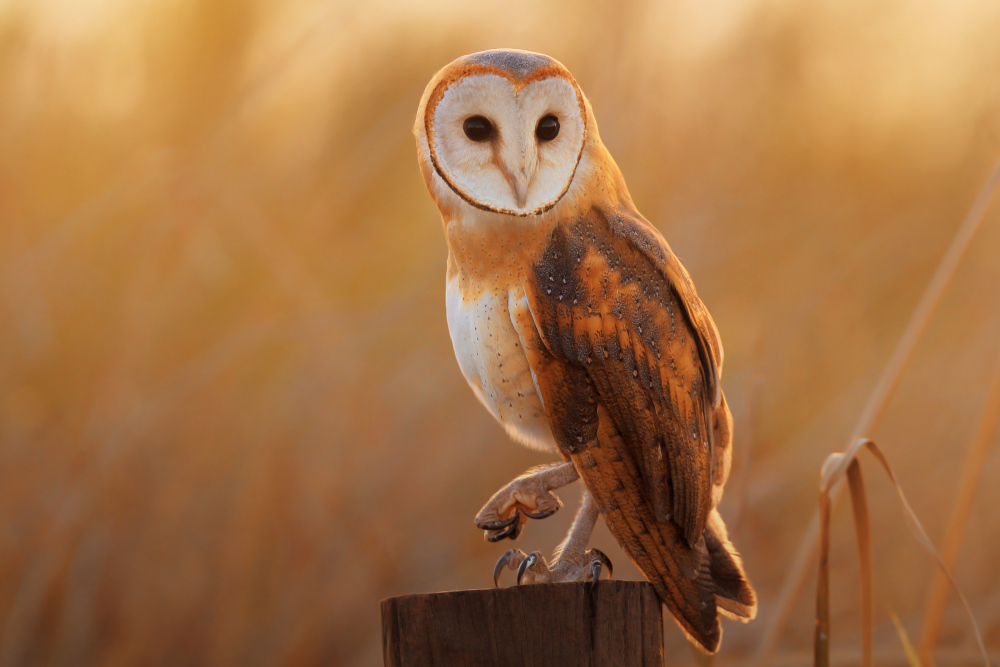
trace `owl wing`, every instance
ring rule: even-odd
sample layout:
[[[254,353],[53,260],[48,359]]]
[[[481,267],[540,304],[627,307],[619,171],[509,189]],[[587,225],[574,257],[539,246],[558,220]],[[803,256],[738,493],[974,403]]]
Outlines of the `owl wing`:
[[[718,384],[723,354],[715,326],[697,296],[689,278],[660,235],[636,213],[610,215],[597,210],[555,229],[523,289],[510,294],[509,309],[531,368],[554,438],[562,451],[572,458],[589,492],[594,496],[613,535],[654,587],[687,635],[711,653],[717,650],[721,636],[718,614],[747,621],[756,614],[756,596],[714,506],[728,469],[729,413]]]
[[[635,471],[658,521],[674,520],[690,548],[701,540],[713,502],[713,419],[722,399],[719,376],[723,354],[716,327],[699,299],[690,278],[659,233],[637,213],[606,214],[596,210],[569,225],[557,227],[534,269],[534,280],[524,287],[532,318],[546,349],[555,360],[580,370],[577,381],[588,383],[593,401],[605,410],[620,437],[608,445],[622,446],[635,465]],[[569,433],[568,447],[592,438],[592,434]],[[563,392],[581,391],[563,382]],[[567,423],[560,430],[579,428]]]

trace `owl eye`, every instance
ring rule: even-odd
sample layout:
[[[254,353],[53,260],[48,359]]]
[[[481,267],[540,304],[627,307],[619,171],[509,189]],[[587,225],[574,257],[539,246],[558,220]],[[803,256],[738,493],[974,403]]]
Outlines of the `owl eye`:
[[[559,134],[560,126],[558,119],[553,115],[545,115],[537,124],[535,133],[538,138],[543,141],[549,141],[555,138]]]
[[[486,141],[492,137],[494,130],[493,124],[484,116],[476,115],[468,118],[464,121],[463,128],[465,135],[471,140],[477,142]]]

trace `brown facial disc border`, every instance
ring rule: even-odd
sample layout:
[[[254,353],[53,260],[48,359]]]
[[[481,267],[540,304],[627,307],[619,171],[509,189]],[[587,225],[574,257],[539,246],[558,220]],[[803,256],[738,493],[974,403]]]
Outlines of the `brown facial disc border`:
[[[465,64],[457,67],[442,78],[429,97],[425,110],[424,125],[432,164],[436,172],[453,191],[469,204],[481,210],[522,217],[542,214],[555,206],[567,192],[575,177],[587,139],[587,119],[586,108],[582,92],[573,78],[565,68],[557,64],[542,67],[521,79],[502,69],[490,66],[474,64]],[[435,149],[432,119],[436,113],[436,109],[448,88],[458,81],[469,75],[494,74],[510,81],[513,86],[516,96],[528,84],[548,78],[562,78],[570,83],[576,93],[583,125],[583,136],[573,169],[565,187],[554,200],[528,212],[518,212],[511,209],[493,207],[476,201],[447,177],[439,164]]]

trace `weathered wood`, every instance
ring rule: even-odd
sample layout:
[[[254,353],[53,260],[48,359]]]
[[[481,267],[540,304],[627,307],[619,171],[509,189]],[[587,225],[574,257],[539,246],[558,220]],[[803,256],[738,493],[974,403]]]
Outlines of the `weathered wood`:
[[[523,585],[506,588],[403,596],[382,600],[383,655],[385,667],[663,667],[662,608],[651,585],[645,582],[602,580],[591,593],[583,583]]]

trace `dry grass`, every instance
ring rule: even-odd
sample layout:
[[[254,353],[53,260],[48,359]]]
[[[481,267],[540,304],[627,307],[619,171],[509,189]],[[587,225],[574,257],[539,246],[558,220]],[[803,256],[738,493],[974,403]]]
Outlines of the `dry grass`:
[[[934,274],[914,312],[859,419],[853,442],[841,453],[830,454],[823,467],[819,510],[804,538],[795,563],[787,576],[774,620],[763,637],[755,661],[759,664],[770,661],[775,640],[788,618],[790,608],[804,579],[805,565],[818,545],[819,573],[817,592],[817,620],[814,644],[816,666],[828,667],[830,650],[829,603],[829,570],[830,524],[832,506],[843,493],[845,476],[849,483],[858,543],[862,593],[863,665],[871,665],[873,612],[871,555],[868,512],[861,472],[856,456],[866,445],[882,464],[907,512],[907,517],[918,531],[918,538],[939,562],[941,575],[958,591],[950,572],[957,555],[957,537],[964,529],[964,522],[975,491],[972,466],[983,463],[984,452],[996,422],[994,391],[987,400],[986,412],[960,487],[960,501],[949,527],[949,548],[944,561],[940,558],[908,503],[883,453],[865,434],[873,430],[884,413],[907,366],[979,229],[1000,184],[1000,161],[990,174]],[[976,640],[988,666],[989,662],[980,633],[964,596],[958,592],[972,623]],[[940,592],[928,607],[928,614],[938,619],[929,628],[939,624],[943,600]],[[925,660],[931,662],[936,637],[929,633],[923,651]]]
[[[486,545],[470,519],[494,489],[545,457],[513,447],[468,391],[454,361],[443,315],[444,248],[438,219],[417,172],[410,128],[420,91],[436,69],[461,53],[502,45],[548,52],[567,63],[592,101],[603,134],[643,212],[663,231],[691,272],[727,343],[725,388],[736,419],[736,467],[724,507],[761,597],[761,619],[747,626],[728,625],[718,665],[744,664],[774,617],[779,589],[815,499],[815,470],[842,443],[979,181],[1000,149],[1000,14],[992,3],[726,3],[507,3],[502,9],[443,0],[437,3],[199,0],[0,1],[0,665],[379,664],[378,599],[392,594],[490,585],[489,568],[503,547]],[[943,534],[962,465],[952,451],[971,437],[999,334],[1000,226],[989,215],[874,432],[932,536]],[[873,562],[894,564],[877,578],[876,605],[890,604],[911,636],[922,614],[930,564],[913,557],[886,486],[869,485]],[[1000,502],[1000,487],[978,490],[956,573],[994,653],[1000,646],[1000,522],[986,509]],[[831,591],[830,620],[838,645],[859,646],[853,547],[834,514],[830,548]],[[799,599],[776,646],[780,664],[804,664],[812,639],[808,601]],[[937,663],[966,664],[968,628],[954,604],[945,610]],[[552,549],[572,516],[570,492],[565,513],[531,526],[521,547]],[[873,628],[874,663],[905,660],[895,627],[885,617]],[[625,576],[636,576],[603,527],[595,539]],[[666,628],[672,663],[691,662],[682,636]],[[995,452],[983,462],[983,475],[1000,475]],[[857,659],[834,648],[831,665]],[[740,452],[752,429],[752,459]]]
[[[941,574],[960,600],[965,611],[984,665],[990,666],[990,659],[977,623],[967,599],[958,587],[950,570],[935,548],[907,499],[884,453],[874,442],[862,438],[849,452],[832,454],[824,465],[820,498],[820,538],[817,595],[817,614],[814,664],[818,667],[827,667],[830,663],[830,622],[829,556],[832,491],[846,476],[850,489],[854,521],[857,535],[860,570],[861,574],[862,665],[869,667],[872,663],[873,601],[873,574],[869,515],[861,469],[857,456],[861,448],[867,448],[882,467],[893,486],[904,511],[904,517],[919,542],[935,560]],[[912,662],[915,654],[904,628],[900,625],[898,617],[892,614],[893,623],[898,631],[908,659]],[[928,664],[933,664],[932,650]]]
[[[929,589],[920,644],[920,654],[923,661],[929,665],[934,663],[933,657],[940,635],[948,598],[949,584],[947,573],[953,571],[958,559],[960,547],[966,530],[979,484],[1000,416],[1000,355],[997,356],[997,367],[988,392],[983,411],[968,453],[944,539],[941,558],[944,568],[936,573]]]

